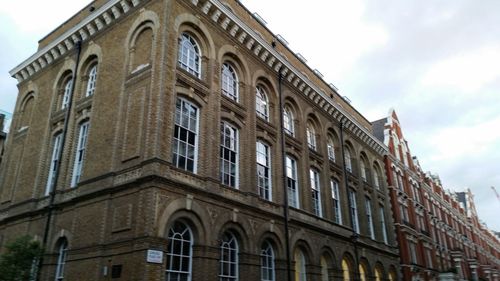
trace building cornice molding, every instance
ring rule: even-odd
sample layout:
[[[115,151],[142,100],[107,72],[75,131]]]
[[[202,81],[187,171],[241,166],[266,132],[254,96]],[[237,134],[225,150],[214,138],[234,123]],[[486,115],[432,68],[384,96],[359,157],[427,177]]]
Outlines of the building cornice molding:
[[[208,16],[231,36],[263,62],[269,66],[278,75],[280,70],[285,80],[292,85],[326,112],[339,122],[344,122],[345,127],[355,136],[368,145],[379,154],[384,155],[388,152],[388,148],[363,126],[354,117],[349,114],[339,105],[334,102],[334,99],[327,97],[324,91],[307,78],[308,77],[291,64],[285,57],[272,47],[270,43],[266,42],[259,34],[236,16],[231,10],[218,0],[189,0],[193,5],[200,9],[202,13]],[[321,76],[315,75],[327,85]],[[339,96],[336,90],[329,87],[333,92]]]
[[[85,42],[106,27],[111,25],[117,20],[130,12],[135,7],[147,0],[111,0],[102,6],[73,27],[68,30],[24,61],[9,72],[10,75],[18,80],[18,84],[26,80],[49,65],[58,58],[73,50],[78,42]]]

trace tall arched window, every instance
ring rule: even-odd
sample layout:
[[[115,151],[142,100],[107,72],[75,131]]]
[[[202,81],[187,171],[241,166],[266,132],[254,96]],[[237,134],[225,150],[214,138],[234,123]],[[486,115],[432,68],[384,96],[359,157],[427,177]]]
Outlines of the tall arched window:
[[[200,57],[201,59],[200,49],[197,42],[195,41],[193,37],[186,33],[182,33],[179,44],[179,49],[178,60],[180,67],[184,69],[195,76],[199,78],[201,77],[201,68]]]
[[[359,269],[360,281],[367,281],[367,273],[364,265],[363,264],[359,264]]]
[[[308,122],[307,125],[306,130],[307,142],[310,149],[315,150],[317,149],[316,136],[315,128],[311,122]]]
[[[256,88],[256,111],[257,115],[267,121],[269,121],[269,104],[268,97],[265,91],[262,87],[258,86]]]
[[[224,95],[237,102],[238,100],[238,78],[236,72],[232,66],[228,63],[223,63],[222,68],[222,82],[221,80],[222,88],[222,92]]]
[[[220,158],[220,172],[221,180],[222,184],[232,187],[237,187],[238,183],[238,171],[239,147],[238,130],[233,126],[227,122],[223,121],[221,124],[221,135]]]
[[[54,184],[57,166],[59,165],[59,156],[61,145],[62,137],[62,133],[58,132],[53,138],[52,143],[52,150],[50,163],[49,172],[48,176],[47,181],[46,189],[44,194],[45,196],[49,195],[52,190],[51,191],[53,183]]]
[[[351,281],[351,271],[349,262],[344,258],[342,261],[342,265],[341,263],[343,274],[343,281]]]
[[[219,276],[221,281],[229,281],[238,280],[238,275],[239,249],[237,240],[235,236],[229,232],[225,232],[222,238],[222,242],[220,248],[221,253],[220,262],[220,272]]]
[[[87,97],[93,95],[95,91],[97,76],[97,64],[95,64],[89,69],[88,76],[87,87],[85,96]]]
[[[66,259],[67,256],[68,244],[67,240],[63,237],[59,243],[58,252],[58,254],[56,268],[55,281],[60,281],[64,280],[64,275]]]
[[[327,147],[328,157],[330,161],[335,162],[335,151],[333,138],[330,136],[328,136],[327,143]]]
[[[367,166],[366,162],[365,157],[361,156],[360,159],[360,175],[363,181],[367,182]]]
[[[259,190],[259,194],[261,198],[272,201],[271,171],[271,166],[270,151],[269,146],[258,140],[256,144],[257,180],[257,185]]]
[[[303,253],[300,249],[296,249],[294,254],[295,268],[295,281],[307,281],[306,262],[306,261],[305,257]]]
[[[328,260],[325,256],[321,256],[320,262],[321,268],[321,281],[329,281],[330,279],[329,280]]]
[[[182,98],[177,98],[176,105],[175,115],[174,138],[172,144],[173,159],[172,160],[173,164],[177,167],[188,171],[196,173],[197,164],[198,136],[199,109],[192,103]]]
[[[185,280],[190,281],[192,274],[192,251],[193,239],[191,229],[185,224],[179,221],[175,221],[169,229],[168,238],[167,260],[166,265],[166,277],[167,281]]]
[[[373,166],[373,184],[376,189],[380,189],[380,179],[379,170],[377,166]]]
[[[293,114],[291,110],[288,106],[285,106],[283,113],[283,123],[284,129],[286,133],[292,136],[294,136],[295,132],[294,123],[294,119]]]
[[[75,154],[75,158],[73,168],[73,174],[72,176],[71,187],[75,187],[79,182],[82,171],[83,164],[85,155],[87,139],[88,135],[89,127],[89,121],[85,121],[79,125],[79,129],[78,140],[76,149]]]
[[[274,281],[275,279],[275,260],[274,251],[272,245],[267,241],[266,241],[262,244],[261,253],[261,281]]]
[[[67,80],[64,86],[64,90],[61,102],[61,108],[59,109],[64,109],[67,107],[68,107],[70,99],[72,89],[73,79],[71,78],[68,80]]]
[[[346,145],[344,148],[344,156],[345,154],[344,160],[344,164],[347,171],[352,172],[352,160],[351,153],[348,147]]]
[[[382,281],[382,272],[380,268],[378,267],[376,267],[375,270],[375,281]]]

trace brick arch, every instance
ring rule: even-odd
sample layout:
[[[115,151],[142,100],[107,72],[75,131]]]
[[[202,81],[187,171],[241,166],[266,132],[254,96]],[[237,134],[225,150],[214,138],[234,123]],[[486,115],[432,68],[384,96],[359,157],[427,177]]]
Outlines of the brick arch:
[[[80,64],[78,68],[78,73],[86,74],[90,65],[90,64],[97,63],[98,65],[102,63],[102,50],[100,46],[92,41],[90,41],[84,48],[84,49],[81,55],[81,61],[84,62]]]
[[[219,231],[215,232],[217,236],[213,239],[217,242],[216,246],[219,246],[218,242],[222,240],[223,233],[229,232],[233,234],[237,238],[238,242],[238,248],[240,252],[250,252],[256,248],[255,242],[246,234],[249,232],[250,228],[246,222],[240,219],[236,221],[230,220],[225,221],[219,228],[218,227]]]
[[[174,31],[178,33],[178,35],[185,31],[192,33],[199,40],[201,44],[200,48],[202,49],[202,56],[205,56],[210,59],[215,59],[216,53],[214,45],[214,41],[208,29],[205,25],[200,19],[195,16],[191,14],[184,13],[177,16],[177,17],[174,21]]]
[[[281,231],[281,226],[276,224],[272,224],[269,222],[265,222],[267,223],[260,224],[258,228],[255,230],[254,235],[257,244],[255,249],[260,249],[260,247],[265,240],[270,240],[275,248],[274,248],[276,256],[284,257],[285,255],[283,248],[283,242],[285,238],[285,234]]]
[[[174,200],[167,205],[157,220],[157,237],[166,237],[168,234],[168,228],[175,220],[180,219],[191,223],[191,226],[196,228],[191,230],[193,231],[200,244],[206,244],[208,240],[208,235],[210,227],[206,224],[210,221],[207,211],[191,198],[187,197],[183,197]]]
[[[230,62],[236,69],[237,73],[239,77],[239,83],[250,84],[251,78],[249,67],[244,54],[241,54],[241,50],[237,49],[232,45],[224,45],[218,49],[220,50],[217,55],[217,60],[221,66],[226,60]],[[241,90],[240,93],[241,95]]]

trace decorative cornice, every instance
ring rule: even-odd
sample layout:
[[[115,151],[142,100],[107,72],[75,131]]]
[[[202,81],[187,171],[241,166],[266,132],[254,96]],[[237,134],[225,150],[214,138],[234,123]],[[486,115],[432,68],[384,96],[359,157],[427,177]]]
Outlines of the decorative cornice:
[[[277,75],[280,69],[284,79],[315,103],[339,122],[344,122],[345,127],[355,136],[367,144],[378,153],[382,155],[388,153],[388,148],[359,123],[356,119],[344,110],[340,105],[335,103],[333,98],[327,97],[323,90],[322,90],[311,81],[299,70],[295,67],[256,32],[236,16],[231,10],[218,0],[189,0],[193,5],[200,9],[202,13],[208,16],[232,37],[249,50],[264,63],[274,70]],[[316,75],[318,78],[324,81],[321,76]],[[338,94],[334,89],[327,87]]]
[[[118,19],[129,12],[132,8],[137,6],[142,0],[111,0],[73,27],[65,32],[46,46],[34,54],[9,72],[11,76],[17,79],[19,83],[30,78],[33,75],[48,66],[55,60],[73,49],[78,41],[84,42],[97,33],[106,27],[112,24]]]

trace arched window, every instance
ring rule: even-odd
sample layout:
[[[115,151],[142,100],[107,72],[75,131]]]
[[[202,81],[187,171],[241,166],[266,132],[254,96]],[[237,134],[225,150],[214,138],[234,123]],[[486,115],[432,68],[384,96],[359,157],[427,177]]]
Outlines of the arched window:
[[[50,164],[49,171],[46,188],[44,195],[46,196],[50,194],[53,185],[55,180],[55,172],[59,163],[59,156],[61,145],[62,137],[62,133],[58,133],[53,137],[52,144],[52,150]]]
[[[267,241],[266,241],[262,244],[261,253],[261,281],[274,281],[275,279],[275,260],[274,251],[272,245]]]
[[[307,281],[306,262],[306,261],[305,257],[303,253],[300,249],[296,249],[294,254],[295,268],[295,281]]]
[[[259,195],[264,199],[271,201],[272,200],[271,171],[271,166],[270,151],[269,146],[260,141],[257,141],[256,145],[257,179],[257,183],[259,191]]]
[[[20,130],[29,127],[31,123],[32,112],[33,112],[35,101],[34,95],[33,93],[29,93],[25,99],[23,104],[22,107],[21,116],[18,128]]]
[[[359,264],[359,269],[360,281],[367,281],[367,275],[365,267],[363,264]]]
[[[352,162],[351,153],[348,147],[346,145],[344,148],[344,155],[345,155],[344,159],[344,163],[346,170],[352,173]]]
[[[330,182],[333,208],[334,214],[334,222],[338,224],[342,224],[342,219],[341,204],[340,199],[339,184],[335,179],[331,179]]]
[[[291,110],[288,106],[285,106],[283,113],[283,123],[284,129],[286,133],[292,136],[294,136],[295,132],[294,123],[294,118],[293,114]]]
[[[73,172],[71,184],[71,187],[75,187],[78,183],[80,179],[81,174],[85,155],[87,139],[88,135],[89,127],[89,120],[80,124],[79,129],[78,140],[76,149],[75,154],[75,158],[73,168]]]
[[[316,170],[311,168],[310,171],[310,179],[311,189],[312,195],[311,193],[313,204],[313,210],[316,216],[322,217],[321,194],[320,187],[320,181],[319,172]]]
[[[395,274],[394,269],[391,269],[391,270],[388,275],[388,280],[391,281],[396,281],[396,272]]]
[[[343,259],[341,264],[343,273],[343,281],[351,281],[351,271],[349,262],[345,259]]]
[[[67,256],[68,244],[67,240],[63,237],[59,243],[58,252],[58,254],[56,268],[55,279],[56,281],[60,281],[64,280],[64,275],[66,259]]]
[[[265,91],[262,87],[258,86],[256,88],[256,111],[257,115],[267,121],[269,121],[269,104],[268,97]]]
[[[187,225],[177,220],[169,229],[168,238],[167,258],[166,267],[166,276],[167,281],[182,280],[190,281],[192,273],[192,251],[193,239],[191,230]]]
[[[97,76],[97,64],[95,64],[89,69],[88,76],[87,87],[85,96],[87,97],[93,95],[95,91]]]
[[[299,208],[299,198],[297,170],[297,164],[296,160],[288,155],[286,157],[286,174],[287,178],[288,196],[289,207]]]
[[[349,190],[349,196],[350,210],[352,218],[352,227],[355,232],[359,234],[360,232],[359,222],[357,204],[357,199],[356,192],[353,190]]]
[[[188,171],[196,173],[197,162],[198,136],[199,109],[192,103],[182,98],[177,98],[176,105],[175,115],[174,138],[172,144],[173,159],[172,160],[173,164],[177,167]]]
[[[68,80],[67,80],[64,86],[64,90],[61,102],[61,108],[59,109],[64,109],[67,107],[68,107],[70,99],[72,89],[73,79],[71,78]]]
[[[323,256],[322,255],[320,260],[321,270],[321,281],[329,281],[328,262],[327,258]]]
[[[308,121],[306,129],[307,142],[310,149],[315,150],[317,149],[316,137],[316,133],[313,125],[310,121],[309,123]]]
[[[221,124],[221,136],[220,159],[220,172],[221,180],[222,184],[232,187],[237,187],[238,183],[238,170],[239,148],[238,129],[237,129],[227,122],[222,121]]]
[[[335,162],[335,150],[333,138],[330,136],[328,136],[327,143],[327,147],[328,157],[330,161]]]
[[[382,272],[380,268],[378,267],[376,267],[375,270],[375,281],[382,281]]]
[[[219,276],[221,281],[229,281],[238,280],[238,275],[239,249],[237,240],[235,236],[229,232],[225,232],[222,238],[222,242],[220,248],[221,252],[220,263],[220,272]]]
[[[238,100],[238,78],[235,70],[234,69],[231,65],[227,63],[223,63],[222,68],[222,82],[221,80],[222,88],[222,92],[224,95],[237,102]]]
[[[360,162],[360,175],[363,181],[367,182],[367,167],[365,157],[361,156],[360,159],[362,161],[358,161]]]
[[[184,69],[193,75],[199,78],[201,77],[200,49],[197,42],[195,41],[193,37],[186,33],[182,33],[179,44],[179,49],[178,60],[180,67]]]
[[[377,166],[373,166],[373,184],[376,189],[380,189],[380,179],[379,170]]]

